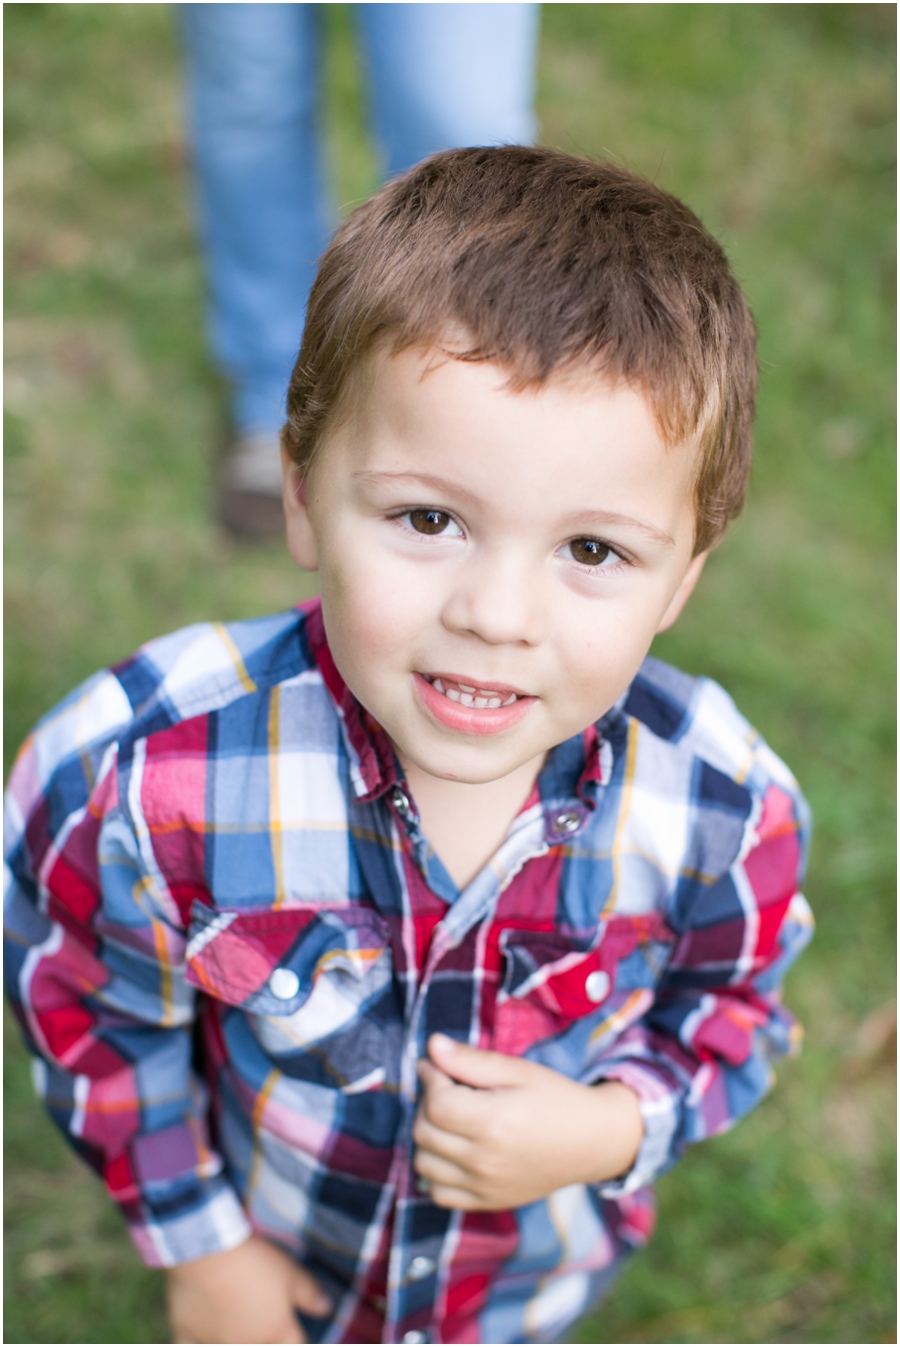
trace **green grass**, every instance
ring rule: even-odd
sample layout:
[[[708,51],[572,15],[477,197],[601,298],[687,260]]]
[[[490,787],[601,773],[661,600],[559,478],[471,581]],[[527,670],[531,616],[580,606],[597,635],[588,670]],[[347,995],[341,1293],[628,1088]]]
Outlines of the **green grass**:
[[[820,923],[816,942],[789,979],[788,999],[808,1028],[804,1056],[784,1066],[776,1094],[731,1134],[695,1150],[661,1182],[659,1234],[577,1338],[595,1342],[894,1342],[893,1066],[879,1009],[893,998],[893,331],[893,5],[598,5],[545,6],[539,102],[544,142],[622,162],[685,197],[724,242],[759,319],[763,368],[756,464],[749,508],[714,558],[680,625],[658,643],[662,656],[720,679],[798,775],[813,805],[817,826],[808,890]],[[222,433],[224,393],[208,362],[202,327],[202,278],[191,224],[176,37],[167,5],[5,5],[7,166],[6,595],[6,763],[32,722],[79,679],[151,636],[203,617],[231,618],[284,607],[311,592],[280,546],[240,549],[217,533],[208,512],[213,457]],[[160,1277],[141,1268],[115,1213],[36,1107],[15,1033],[6,1034],[7,1342],[166,1341]],[[359,201],[377,181],[377,156],[366,137],[349,9],[326,6],[328,127],[337,203]]]

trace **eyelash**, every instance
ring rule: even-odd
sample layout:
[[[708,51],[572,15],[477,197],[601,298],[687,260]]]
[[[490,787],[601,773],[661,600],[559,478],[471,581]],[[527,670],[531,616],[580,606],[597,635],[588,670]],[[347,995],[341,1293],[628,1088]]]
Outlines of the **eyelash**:
[[[580,537],[572,540],[563,546],[571,548],[572,544],[578,541],[596,543],[601,547],[607,549],[608,555],[601,563],[594,565],[578,562],[573,555],[569,558],[579,570],[592,576],[602,573],[607,574],[616,572],[623,566],[628,566],[632,564],[624,554],[603,539],[588,537]],[[603,564],[611,558],[615,558],[615,563],[609,565]]]
[[[445,516],[459,528],[464,533],[462,526],[449,511],[431,506],[415,506],[395,513],[390,516],[391,521],[409,521],[412,514],[437,514]],[[443,536],[443,532],[430,534],[415,528],[410,521],[406,526],[407,530],[422,539],[437,538]]]
[[[570,547],[574,543],[579,541],[596,543],[601,547],[607,549],[609,556],[616,558],[616,564],[606,565],[602,562],[594,566],[579,562],[573,556],[569,558],[579,571],[594,577],[599,573],[617,572],[620,567],[633,565],[630,559],[618,549],[603,539],[583,536],[572,540],[563,547]],[[453,522],[464,533],[462,526],[450,511],[430,506],[415,506],[392,514],[389,518],[393,522],[409,521],[413,513],[431,513],[443,515]],[[410,521],[405,524],[406,530],[421,539],[436,538],[443,536],[443,529],[441,533],[429,534],[415,528]]]

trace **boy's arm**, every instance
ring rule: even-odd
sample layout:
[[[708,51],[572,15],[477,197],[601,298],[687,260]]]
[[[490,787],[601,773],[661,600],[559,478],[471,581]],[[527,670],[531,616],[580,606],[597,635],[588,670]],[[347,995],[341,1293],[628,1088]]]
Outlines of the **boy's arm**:
[[[614,1198],[648,1183],[677,1159],[685,1144],[724,1130],[757,1102],[771,1084],[770,1058],[795,1050],[800,1032],[779,1001],[782,976],[810,938],[813,921],[798,886],[803,863],[808,816],[801,795],[773,785],[765,794],[758,817],[737,860],[718,881],[703,888],[684,919],[673,955],[649,1012],[585,1067],[580,1080],[595,1083],[592,1089],[526,1061],[510,1058],[506,1069],[498,1055],[466,1047],[447,1050],[432,1040],[432,1063],[422,1067],[426,1093],[417,1124],[417,1168],[434,1186],[435,1199],[443,1205],[491,1208],[531,1201],[569,1182],[597,1182],[603,1195]],[[634,1141],[634,1153],[623,1163],[622,1137]],[[593,1117],[593,1152],[583,1144]],[[741,919],[735,920],[734,894],[740,895]],[[609,1092],[615,1084],[626,1089],[618,1096]],[[639,1131],[630,1130],[637,1115]]]
[[[237,1246],[251,1233],[239,1200],[206,1136],[206,1091],[191,1070],[194,995],[183,974],[185,933],[174,903],[154,871],[151,841],[118,798],[117,741],[131,710],[114,675],[103,673],[86,685],[41,724],[24,746],[13,773],[7,798],[6,980],[9,997],[37,1063],[36,1083],[50,1114],[76,1150],[98,1171],[124,1214],[143,1260],[151,1266],[165,1266]]]
[[[726,1131],[765,1096],[774,1081],[771,1060],[798,1052],[803,1031],[780,1000],[784,975],[811,939],[815,923],[800,888],[808,849],[810,824],[808,806],[781,764],[783,775],[759,792],[758,808],[747,827],[738,857],[717,881],[701,886],[677,925],[679,937],[652,1006],[638,1022],[619,1037],[589,1069],[593,1080],[617,1080],[631,1087],[640,1099],[645,1136],[631,1172],[601,1187],[602,1195],[614,1198],[652,1181],[678,1159],[686,1145]]]

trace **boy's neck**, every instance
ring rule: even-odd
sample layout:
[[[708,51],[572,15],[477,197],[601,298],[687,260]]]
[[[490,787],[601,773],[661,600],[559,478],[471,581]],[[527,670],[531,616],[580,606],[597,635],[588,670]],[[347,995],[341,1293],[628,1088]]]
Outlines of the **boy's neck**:
[[[466,887],[496,851],[506,835],[510,825],[531,794],[545,755],[541,755],[501,778],[481,785],[452,781],[430,775],[407,760],[402,765],[421,821],[422,831],[456,885],[461,889]]]

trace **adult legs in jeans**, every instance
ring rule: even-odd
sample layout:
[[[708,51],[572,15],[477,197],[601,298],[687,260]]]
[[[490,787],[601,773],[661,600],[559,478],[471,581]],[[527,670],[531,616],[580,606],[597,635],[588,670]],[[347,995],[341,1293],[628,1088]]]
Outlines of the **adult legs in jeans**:
[[[314,275],[316,260],[326,245],[333,225],[322,182],[317,131],[319,6],[309,4],[185,4],[180,7],[187,57],[188,111],[197,184],[197,211],[211,294],[209,325],[213,354],[235,386],[234,421],[243,433],[277,428],[283,418],[284,390],[299,344],[306,298]]]
[[[514,3],[357,4],[356,8],[369,80],[374,125],[389,176],[403,171],[431,153],[458,146],[509,143],[531,144],[537,134],[534,113],[534,76],[540,5]]]
[[[279,510],[255,508],[277,500],[276,432],[283,419],[286,384],[298,350],[308,289],[333,223],[321,172],[318,142],[318,5],[258,4],[188,4],[180,6],[187,57],[189,117],[197,178],[198,213],[211,293],[210,334],[214,354],[234,387],[233,419],[239,442],[223,475],[219,509],[235,531],[268,532],[279,523]],[[401,171],[429,153],[456,145],[529,141],[534,137],[533,78],[539,11],[538,4],[370,4],[357,6],[376,130],[389,174]]]

